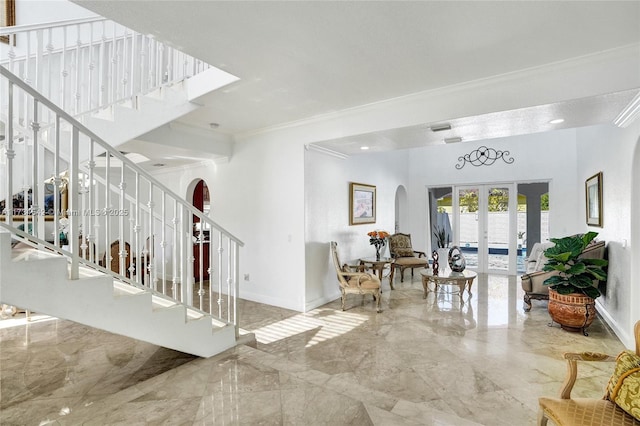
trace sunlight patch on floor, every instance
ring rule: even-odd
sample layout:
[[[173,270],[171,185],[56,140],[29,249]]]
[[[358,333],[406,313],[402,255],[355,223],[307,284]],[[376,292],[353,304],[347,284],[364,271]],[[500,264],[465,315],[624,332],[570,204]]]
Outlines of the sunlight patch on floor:
[[[45,322],[50,321],[58,319],[57,318],[44,315],[34,315],[32,314],[29,321],[26,317],[16,318],[9,318],[0,320],[0,329],[4,329],[13,327],[26,325],[31,324],[38,322]]]
[[[268,344],[313,330],[317,330],[314,336],[307,342],[306,347],[310,347],[327,340],[337,337],[354,329],[368,320],[368,316],[338,311],[331,309],[318,309],[305,313],[301,313],[277,322],[254,330],[256,339],[259,343]]]

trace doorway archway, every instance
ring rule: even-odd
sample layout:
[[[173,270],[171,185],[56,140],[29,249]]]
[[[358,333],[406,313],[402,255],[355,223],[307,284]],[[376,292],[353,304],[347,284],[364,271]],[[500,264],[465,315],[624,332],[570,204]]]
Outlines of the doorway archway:
[[[194,280],[209,280],[209,266],[210,252],[209,248],[210,234],[211,229],[205,224],[201,223],[200,218],[193,214],[193,236],[195,240],[193,246],[193,256],[194,260],[193,267]],[[196,179],[189,184],[187,191],[187,200],[191,200],[194,207],[202,212],[208,218],[211,206],[211,199],[209,187],[203,179]]]
[[[640,136],[636,142],[632,165],[631,194],[631,208],[630,217],[635,218],[640,217]],[[631,277],[637,277],[640,272],[640,263],[636,260],[640,259],[640,223],[636,220],[631,220],[630,229],[631,267]],[[631,328],[634,323],[640,316],[640,290],[637,286],[631,285],[631,304],[629,324]]]
[[[408,226],[407,209],[407,193],[406,189],[403,185],[399,185],[396,191],[395,198],[395,227],[394,232],[397,233],[403,230],[406,232],[407,224]]]

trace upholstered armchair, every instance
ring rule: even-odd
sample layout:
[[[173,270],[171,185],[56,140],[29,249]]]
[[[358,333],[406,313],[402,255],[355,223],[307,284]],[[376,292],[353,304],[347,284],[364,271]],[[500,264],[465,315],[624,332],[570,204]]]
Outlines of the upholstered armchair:
[[[424,252],[414,250],[412,246],[410,234],[397,233],[389,237],[389,246],[390,256],[396,260],[392,266],[400,269],[401,283],[404,279],[404,270],[411,267],[412,278],[413,276],[413,268],[428,268],[428,260]],[[393,286],[391,282],[391,286],[393,290]]]
[[[524,312],[530,311],[532,306],[531,299],[544,300],[548,300],[548,286],[543,284],[546,279],[558,273],[542,271],[548,259],[544,256],[544,251],[553,245],[552,241],[544,243],[538,243],[534,244],[529,255],[525,260],[526,272],[521,278],[521,284],[524,291]],[[579,257],[590,259],[603,259],[605,254],[605,241],[593,241],[582,253]]]
[[[623,351],[616,357],[604,354],[588,352],[576,353],[566,353],[562,356],[568,361],[568,373],[558,398],[539,397],[539,405],[538,426],[546,426],[549,419],[556,425],[560,426],[577,425],[617,425],[640,426],[640,320],[635,325],[634,331],[635,337],[635,355],[632,350]],[[608,383],[605,396],[597,399],[583,398],[571,399],[571,392],[577,378],[577,361],[615,361],[616,365],[613,374]]]
[[[381,312],[380,304],[381,296],[381,284],[379,279],[374,275],[363,272],[359,272],[352,270],[359,268],[358,266],[341,265],[337,251],[337,243],[332,241],[330,244],[330,253],[333,261],[341,291],[342,310],[345,310],[346,294],[371,294],[376,302],[376,308],[377,312]]]

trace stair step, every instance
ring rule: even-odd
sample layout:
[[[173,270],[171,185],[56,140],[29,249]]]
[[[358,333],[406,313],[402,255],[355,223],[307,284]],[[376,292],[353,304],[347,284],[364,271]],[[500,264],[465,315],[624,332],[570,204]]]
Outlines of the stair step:
[[[115,296],[120,296],[135,295],[147,292],[143,289],[138,288],[131,285],[114,280],[113,283],[113,292]]]
[[[81,265],[79,269],[79,279],[69,280],[70,260],[59,254],[26,246],[11,250],[11,233],[0,232],[0,244],[4,250],[0,250],[2,294],[5,302],[59,318],[66,319],[115,333],[146,341],[150,343],[205,357],[215,355],[236,345],[235,327],[161,295],[153,294],[151,290],[122,282],[89,266]],[[252,336],[242,338],[251,341]]]
[[[60,255],[56,253],[44,250],[39,250],[25,243],[18,243],[11,251],[11,257],[12,261],[32,261],[41,259],[56,258],[60,257]]]

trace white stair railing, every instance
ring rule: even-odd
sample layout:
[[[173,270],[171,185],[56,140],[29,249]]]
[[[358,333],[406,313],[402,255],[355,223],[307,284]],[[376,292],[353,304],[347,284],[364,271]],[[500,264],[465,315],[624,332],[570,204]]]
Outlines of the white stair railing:
[[[223,323],[234,324],[238,335],[237,301],[239,290],[239,248],[244,245],[241,241],[154,178],[4,67],[0,66],[0,91],[3,95],[0,112],[6,118],[5,137],[0,143],[0,213],[4,214],[4,227],[15,229],[14,238],[63,254],[70,259],[70,279],[78,279],[80,264],[109,274],[121,281],[152,292],[164,298],[190,306],[193,310],[209,314]],[[52,116],[53,127],[44,130],[40,124],[40,116]],[[194,252],[198,257],[198,269],[194,271]],[[29,115],[17,115],[16,110],[20,108]],[[30,242],[25,232],[34,237]]]
[[[14,26],[0,28],[0,36],[8,37],[9,43],[0,45],[0,64],[41,93],[58,106],[75,116],[100,110],[115,104],[130,100],[134,106],[137,95],[151,92],[162,87],[174,84],[210,68],[206,63],[171,47],[148,35],[142,34],[102,17],[97,17],[53,22],[42,24]]]

